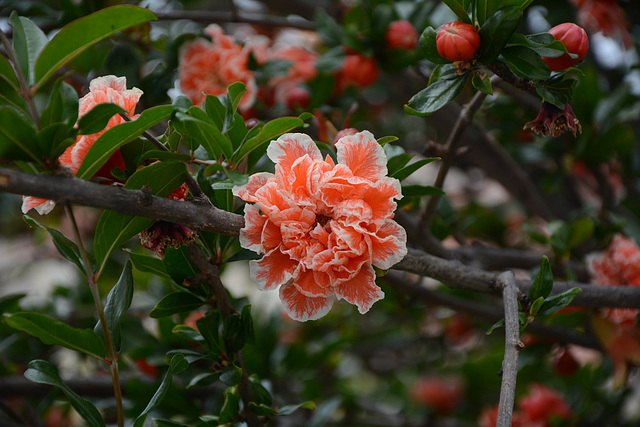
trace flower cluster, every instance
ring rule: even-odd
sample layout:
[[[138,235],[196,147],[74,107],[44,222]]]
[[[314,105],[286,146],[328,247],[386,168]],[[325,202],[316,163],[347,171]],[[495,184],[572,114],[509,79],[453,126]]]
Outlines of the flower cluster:
[[[336,142],[337,164],[328,155],[324,161],[313,140],[305,134],[286,134],[271,142],[267,151],[268,157],[276,164],[275,173],[259,173],[251,176],[248,183],[233,189],[233,193],[249,203],[245,207],[245,226],[240,233],[240,242],[243,247],[265,255],[261,259],[250,263],[251,276],[260,290],[272,290],[280,287],[280,297],[287,312],[293,319],[301,321],[317,319],[327,314],[336,299],[344,299],[357,306],[361,313],[367,312],[372,305],[385,295],[376,284],[374,267],[388,269],[403,258],[407,251],[405,230],[392,219],[396,204],[394,200],[402,198],[399,180],[387,177],[386,154],[370,132],[364,131],[353,135],[345,136]]]
[[[640,249],[634,241],[621,235],[616,235],[607,249],[598,257],[591,260],[590,266],[593,274],[593,278],[596,283],[604,285],[623,285],[640,286]],[[637,321],[639,312],[637,309],[625,308],[605,308],[601,311],[608,319],[621,326],[634,327]]]
[[[142,94],[142,90],[135,88],[126,90],[126,78],[109,75],[93,79],[90,83],[89,92],[79,100],[79,119],[98,104],[103,103],[114,103],[125,109],[130,116],[134,115],[136,106]],[[75,175],[79,169],[89,149],[105,131],[125,121],[118,115],[114,115],[103,130],[89,135],[79,135],[74,144],[68,147],[58,159],[60,165],[67,167]],[[54,201],[28,196],[24,196],[22,209],[23,213],[35,208],[39,214],[43,215],[49,213],[55,205]],[[109,171],[114,167],[125,168],[122,156],[118,149],[112,156],[94,176],[103,177],[109,180],[115,180]]]
[[[531,389],[528,395],[523,397],[519,402],[518,406],[518,410],[514,411],[512,419],[512,426],[523,427],[548,427],[552,419],[559,419],[568,420],[573,415],[564,398],[557,392],[541,384],[534,384]],[[480,417],[479,422],[480,427],[495,427],[497,422],[498,406],[496,405],[483,411]]]
[[[220,26],[214,24],[207,27],[205,33],[211,37],[211,41],[200,38],[183,46],[180,56],[179,74],[180,90],[192,100],[193,104],[198,105],[205,99],[205,94],[217,96],[224,94],[231,83],[242,82],[246,85],[247,91],[239,106],[240,110],[245,112],[252,107],[258,98],[262,99],[268,107],[278,102],[284,104],[291,108],[297,104],[305,106],[308,102],[309,94],[301,85],[315,76],[317,72],[315,66],[317,55],[314,49],[317,37],[311,38],[308,31],[292,30],[283,31],[272,40],[262,36],[251,35],[244,44],[239,43],[234,37],[225,33]],[[291,64],[286,72],[273,77],[258,90],[255,73],[249,66],[251,57],[260,65],[273,61],[284,61]]]

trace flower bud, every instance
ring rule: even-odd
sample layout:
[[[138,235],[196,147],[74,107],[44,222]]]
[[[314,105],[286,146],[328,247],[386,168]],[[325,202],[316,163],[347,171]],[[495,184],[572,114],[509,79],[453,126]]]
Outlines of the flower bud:
[[[409,21],[403,20],[398,20],[390,23],[386,30],[385,37],[387,47],[394,49],[398,49],[413,50],[417,44],[419,35],[415,28]]]
[[[552,71],[557,71],[572,67],[584,59],[589,49],[589,40],[585,31],[579,26],[573,23],[563,23],[554,27],[549,30],[549,34],[553,35],[555,39],[562,42],[569,53],[579,55],[574,59],[568,54],[564,54],[558,57],[542,57]]]
[[[438,53],[444,58],[453,61],[469,61],[474,57],[480,46],[480,37],[475,27],[469,24],[457,21],[453,21],[444,25],[436,36],[436,45]]]
[[[379,73],[377,64],[375,60],[360,54],[350,54],[344,59],[343,73],[344,79],[347,84],[352,84],[359,87],[366,87],[372,85],[377,80]]]

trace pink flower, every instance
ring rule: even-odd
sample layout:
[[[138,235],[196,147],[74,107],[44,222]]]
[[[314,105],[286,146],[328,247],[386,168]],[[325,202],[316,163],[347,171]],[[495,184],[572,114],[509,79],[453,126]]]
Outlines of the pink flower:
[[[286,134],[271,143],[267,151],[269,158],[276,163],[275,174],[259,173],[251,176],[248,183],[233,189],[234,194],[251,204],[245,205],[245,226],[240,233],[240,242],[243,247],[265,255],[261,260],[250,262],[251,276],[260,290],[272,290],[280,287],[280,297],[289,316],[298,321],[315,320],[327,314],[336,299],[344,299],[358,307],[360,313],[366,313],[375,302],[385,295],[375,283],[374,266],[387,270],[406,255],[406,232],[392,219],[396,204],[393,200],[402,198],[399,180],[387,177],[386,158],[383,150],[371,133],[365,131],[340,139],[336,144],[338,164],[328,156],[324,161],[312,138],[304,134]]]
[[[135,88],[126,90],[126,78],[108,75],[93,79],[90,83],[89,92],[79,100],[79,118],[83,116],[98,104],[103,103],[115,103],[127,111],[128,115],[133,116],[138,102],[142,94],[142,90]],[[88,151],[98,138],[107,130],[125,121],[119,115],[115,115],[109,121],[106,127],[102,131],[89,135],[79,135],[75,143],[65,150],[58,160],[61,165],[69,168],[74,175],[77,173]],[[55,205],[53,201],[24,195],[23,199],[22,212],[25,213],[34,208],[41,215],[48,214]],[[118,150],[105,165],[94,175],[113,180],[109,170],[114,167],[124,168],[124,161]]]
[[[526,420],[525,425],[548,426],[550,418],[555,417],[567,420],[572,416],[571,411],[563,397],[555,391],[541,384],[534,384],[528,395],[521,399],[519,406]]]
[[[615,235],[609,247],[599,257],[592,259],[590,266],[596,283],[604,285],[623,285],[640,286],[640,249],[633,240],[627,238],[621,235]],[[632,327],[636,324],[639,312],[637,309],[627,308],[605,308],[601,310],[604,316],[618,325]]]
[[[285,48],[277,50],[271,55],[273,59],[289,61],[292,63],[285,75],[272,78],[269,82],[269,89],[273,91],[273,97],[276,102],[287,104],[287,99],[300,88],[300,85],[314,78],[317,74],[315,63],[318,55],[302,47],[296,46],[290,46]]]
[[[257,91],[254,75],[254,72],[248,69],[248,62],[251,51],[250,47],[244,47],[235,41],[233,37],[225,34],[221,27],[215,24],[207,27],[206,32],[212,38],[212,42],[202,39],[198,39],[183,46],[180,53],[179,76],[180,88],[194,105],[200,105],[205,98],[205,94],[217,96],[225,94],[228,86],[235,82],[243,82],[247,87],[247,92],[239,104],[240,110],[247,110],[254,103]]]

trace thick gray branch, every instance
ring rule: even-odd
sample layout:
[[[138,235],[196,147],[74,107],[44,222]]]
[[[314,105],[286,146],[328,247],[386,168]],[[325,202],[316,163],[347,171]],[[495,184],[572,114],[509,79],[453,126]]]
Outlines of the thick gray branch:
[[[515,393],[517,376],[518,358],[521,347],[519,335],[518,290],[515,283],[515,275],[510,271],[502,272],[498,277],[498,283],[502,287],[505,318],[505,353],[502,366],[502,379],[500,395],[498,416],[496,427],[510,427],[512,423],[513,408],[515,399]]]

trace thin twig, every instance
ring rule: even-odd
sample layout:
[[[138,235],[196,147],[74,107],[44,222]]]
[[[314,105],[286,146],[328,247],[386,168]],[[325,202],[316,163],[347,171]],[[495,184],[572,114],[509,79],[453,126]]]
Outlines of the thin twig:
[[[168,13],[160,12],[156,14],[158,20],[186,20],[203,23],[238,22],[253,24],[272,27],[289,27],[310,30],[315,29],[315,23],[302,19],[290,19],[277,16],[271,16],[238,12],[210,11],[172,11]]]
[[[478,91],[471,100],[461,111],[458,117],[457,121],[448,138],[443,149],[444,155],[439,168],[434,187],[442,189],[447,174],[454,160],[458,144],[466,126],[471,120],[486,98],[486,94]],[[440,197],[439,195],[434,195],[429,198],[426,207],[420,221],[421,228],[426,233],[430,228]]]
[[[93,297],[101,325],[107,352],[107,357],[106,361],[109,365],[113,384],[114,396],[116,401],[117,417],[118,427],[124,427],[124,414],[122,400],[122,394],[119,377],[118,368],[118,358],[114,348],[104,309],[88,255],[81,238],[73,212],[70,205],[65,205],[65,210],[73,229],[77,245],[79,249],[83,262],[86,278]]]
[[[513,408],[515,399],[515,394],[517,375],[518,357],[523,345],[520,340],[519,331],[518,297],[519,291],[515,283],[515,275],[510,271],[502,272],[498,277],[498,282],[503,288],[503,297],[505,317],[505,353],[501,371],[502,377],[498,415],[496,427],[510,427],[512,423]]]
[[[28,106],[37,129],[40,129],[39,116],[34,102],[32,98],[28,84],[24,77],[23,73],[21,72],[17,58],[11,44],[3,31],[0,30],[0,39],[14,68],[14,72],[19,82],[22,95]]]

